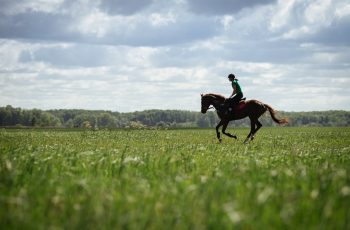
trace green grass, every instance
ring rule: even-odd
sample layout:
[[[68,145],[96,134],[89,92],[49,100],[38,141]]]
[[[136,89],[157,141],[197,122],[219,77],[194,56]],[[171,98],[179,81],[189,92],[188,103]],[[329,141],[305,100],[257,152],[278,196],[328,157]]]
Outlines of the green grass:
[[[223,229],[350,229],[350,128],[281,128],[263,128],[256,136],[254,141],[246,145],[242,143],[248,133],[247,129],[229,130],[238,134],[239,140],[235,141],[224,136],[222,144],[218,144],[214,129],[206,130],[126,130],[106,131],[0,130],[0,229]]]

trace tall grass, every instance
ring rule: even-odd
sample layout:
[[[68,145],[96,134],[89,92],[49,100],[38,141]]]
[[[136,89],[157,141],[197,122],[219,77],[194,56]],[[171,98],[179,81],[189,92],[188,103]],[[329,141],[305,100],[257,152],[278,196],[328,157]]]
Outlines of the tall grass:
[[[239,129],[235,131],[241,140],[236,141],[224,137],[223,144],[218,144],[214,130],[150,130],[88,131],[62,131],[0,130],[0,228],[7,229],[188,229],[350,229],[350,128],[265,128],[260,131],[254,141],[246,145],[241,143],[249,130]]]

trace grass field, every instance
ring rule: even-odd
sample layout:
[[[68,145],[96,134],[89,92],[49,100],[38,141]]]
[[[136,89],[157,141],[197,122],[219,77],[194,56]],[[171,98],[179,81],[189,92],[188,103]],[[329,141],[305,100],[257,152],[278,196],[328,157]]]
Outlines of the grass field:
[[[248,132],[247,128],[235,130],[240,140],[236,141],[224,136],[222,144],[218,144],[214,130],[128,130],[100,131],[12,130],[0,130],[0,229],[7,229],[271,229],[350,229],[350,128],[280,128],[263,128],[256,136],[254,141],[246,145],[242,143]]]

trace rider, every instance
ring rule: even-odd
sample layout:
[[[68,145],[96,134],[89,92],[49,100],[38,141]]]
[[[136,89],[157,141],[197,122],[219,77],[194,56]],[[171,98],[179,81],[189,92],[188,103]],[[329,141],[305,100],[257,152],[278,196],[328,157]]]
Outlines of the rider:
[[[227,107],[232,107],[233,106],[239,103],[239,102],[243,97],[243,93],[241,88],[238,82],[238,80],[235,76],[235,75],[231,73],[231,74],[228,75],[228,80],[232,82],[232,87],[233,89],[232,93],[228,99],[226,99],[224,106],[225,111]],[[228,108],[230,109],[232,108]]]

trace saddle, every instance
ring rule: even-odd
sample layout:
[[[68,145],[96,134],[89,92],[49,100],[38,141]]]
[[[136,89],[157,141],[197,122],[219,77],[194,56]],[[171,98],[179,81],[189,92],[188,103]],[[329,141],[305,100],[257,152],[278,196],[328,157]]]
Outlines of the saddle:
[[[235,112],[235,113],[244,108],[246,104],[245,102],[246,98],[245,97],[241,99],[238,104],[232,105],[229,106],[227,110],[229,110],[226,112]]]

